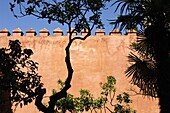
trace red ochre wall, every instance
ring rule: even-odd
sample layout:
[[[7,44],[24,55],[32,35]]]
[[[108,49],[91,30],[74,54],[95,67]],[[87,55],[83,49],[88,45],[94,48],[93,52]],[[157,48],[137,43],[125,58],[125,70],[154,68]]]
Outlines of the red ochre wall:
[[[133,109],[137,110],[137,113],[159,113],[158,99],[149,98],[141,95],[135,95],[135,93],[128,90],[132,89],[139,90],[139,89],[128,82],[131,80],[125,77],[125,71],[129,65],[127,57],[130,52],[129,46],[136,38],[135,32],[129,32],[128,35],[122,35],[118,32],[114,31],[109,35],[105,35],[104,31],[98,30],[94,36],[90,36],[84,41],[78,40],[74,41],[70,49],[71,53],[71,61],[73,66],[74,72],[73,78],[71,83],[72,87],[69,89],[69,93],[76,95],[79,95],[79,89],[86,89],[90,90],[95,97],[99,96],[100,92],[100,87],[99,82],[106,82],[106,76],[112,75],[116,78],[117,82],[116,86],[117,90],[116,94],[124,92],[128,92],[131,96],[132,101],[133,99],[133,104],[131,105]],[[52,89],[56,89],[59,90],[57,83],[57,80],[60,79],[64,81],[67,75],[66,67],[64,59],[65,57],[65,51],[64,51],[68,41],[68,36],[63,36],[60,29],[54,30],[60,32],[54,32],[53,36],[48,36],[48,30],[44,29],[40,30],[40,36],[34,36],[35,32],[32,28],[26,32],[26,36],[22,36],[22,32],[19,28],[13,31],[13,35],[8,36],[9,33],[7,29],[1,30],[0,33],[0,47],[4,47],[8,46],[8,41],[17,39],[21,41],[22,48],[28,48],[32,49],[34,53],[32,57],[33,60],[39,63],[39,68],[38,73],[42,75],[42,82],[44,83],[44,87],[48,90],[46,96],[50,96],[52,93]],[[40,113],[34,105],[34,103],[24,106],[21,110],[18,106],[15,113]],[[44,103],[48,103],[48,98],[44,98]]]

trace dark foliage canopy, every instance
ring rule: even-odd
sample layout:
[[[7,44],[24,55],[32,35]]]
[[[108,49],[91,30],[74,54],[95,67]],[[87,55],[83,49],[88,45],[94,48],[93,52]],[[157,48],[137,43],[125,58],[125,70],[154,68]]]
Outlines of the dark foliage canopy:
[[[105,7],[105,3],[111,1],[109,0],[63,0],[59,1],[55,0],[48,1],[48,2],[44,0],[14,0],[14,3],[10,3],[11,8],[10,8],[13,13],[15,17],[21,17],[31,15],[35,16],[40,19],[42,19],[46,18],[48,21],[48,23],[51,23],[51,21],[56,21],[63,25],[67,24],[65,25],[71,24],[71,27],[75,28],[76,31],[79,32],[83,29],[88,29],[89,25],[97,25],[99,28],[103,26],[100,16],[101,16],[101,9],[104,9]],[[18,5],[19,13],[20,14],[16,14],[15,9]]]
[[[134,28],[138,29],[139,35],[137,42],[132,44],[132,48],[137,54],[134,53],[129,55],[129,61],[133,64],[127,69],[126,74],[128,77],[132,77],[132,83],[138,86],[145,95],[149,95],[153,97],[159,97],[160,101],[159,102],[161,113],[166,113],[170,112],[169,108],[170,100],[170,72],[170,0],[118,0],[113,4],[117,4],[116,11],[120,9],[120,16],[111,23],[115,25],[115,28],[120,27],[121,30],[126,29],[134,29]]]
[[[159,69],[157,69],[159,64],[158,59],[160,53],[158,53],[158,49],[161,50],[166,51],[165,55],[166,54],[168,55],[170,51],[170,38],[169,40],[170,34],[170,4],[168,1],[164,0],[117,0],[113,5],[117,5],[115,12],[116,11],[120,10],[120,15],[117,19],[110,23],[114,24],[115,29],[116,28],[120,28],[121,30],[126,29],[130,30],[131,29],[137,29],[138,31],[138,37],[137,42],[131,45],[132,49],[138,53],[138,55],[131,53],[129,56],[129,61],[133,64],[127,69],[126,74],[128,77],[132,77],[132,83],[136,85],[141,88],[141,91],[146,95],[150,95],[154,97],[157,97],[158,86],[158,82],[157,80],[159,75],[158,74]]]
[[[32,102],[34,98],[38,95],[37,90],[41,88],[43,85],[40,81],[41,76],[37,73],[38,66],[37,68],[38,63],[30,59],[32,58],[30,58],[33,53],[31,49],[22,49],[20,44],[19,40],[15,40],[15,41],[10,40],[9,43],[9,48],[1,48],[0,51],[0,73],[1,71],[0,79],[0,83],[1,93],[9,91],[8,92],[10,93],[10,97],[11,103],[15,103],[15,106],[18,106],[19,103],[22,108],[22,105],[27,105],[27,104]]]

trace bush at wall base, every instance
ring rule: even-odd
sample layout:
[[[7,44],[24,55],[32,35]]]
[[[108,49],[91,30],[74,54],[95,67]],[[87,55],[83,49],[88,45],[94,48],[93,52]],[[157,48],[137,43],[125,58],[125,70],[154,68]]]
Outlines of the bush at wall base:
[[[56,108],[55,109],[56,113],[63,113],[68,112],[75,113],[82,112],[95,113],[100,112],[109,113],[136,113],[136,110],[134,110],[130,107],[130,103],[132,103],[132,99],[131,101],[130,98],[129,94],[125,92],[116,96],[115,97],[116,87],[115,89],[116,79],[112,76],[107,76],[107,82],[105,83],[100,83],[101,87],[101,92],[100,97],[97,98],[97,99],[93,97],[89,90],[85,90],[81,89],[80,91],[80,95],[79,97],[75,97],[72,95],[68,93],[66,98],[63,98],[59,100],[56,104]],[[61,88],[63,88],[65,83],[60,80],[58,80],[58,84],[60,84]],[[54,88],[53,90],[53,94],[55,94],[57,92]]]

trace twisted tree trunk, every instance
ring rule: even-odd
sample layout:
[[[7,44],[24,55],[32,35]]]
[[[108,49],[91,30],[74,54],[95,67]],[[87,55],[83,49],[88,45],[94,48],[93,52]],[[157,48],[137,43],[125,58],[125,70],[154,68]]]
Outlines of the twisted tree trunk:
[[[71,82],[73,75],[74,70],[73,70],[70,59],[70,50],[71,44],[72,44],[74,40],[84,40],[89,36],[91,35],[91,30],[89,27],[88,32],[83,38],[81,37],[76,37],[72,38],[72,34],[74,31],[75,30],[71,31],[71,27],[69,27],[70,34],[69,35],[69,41],[65,49],[66,54],[65,61],[67,69],[68,74],[66,79],[64,88],[59,92],[58,92],[55,94],[51,96],[50,97],[49,106],[47,107],[43,105],[42,101],[43,97],[46,92],[46,91],[45,87],[44,89],[41,89],[37,92],[39,93],[37,97],[36,96],[35,104],[39,110],[45,113],[55,113],[55,105],[58,100],[67,96],[67,91],[71,86]]]

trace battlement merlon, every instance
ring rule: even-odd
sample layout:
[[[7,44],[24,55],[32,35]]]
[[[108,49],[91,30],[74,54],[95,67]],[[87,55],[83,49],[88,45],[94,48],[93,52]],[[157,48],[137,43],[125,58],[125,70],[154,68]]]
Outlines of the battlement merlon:
[[[0,36],[19,36],[23,36],[24,33],[23,32],[20,28],[17,28],[12,31],[12,35],[11,34],[6,27],[5,29],[1,30],[0,31]],[[28,29],[26,32],[26,36],[30,36],[32,37],[37,35],[36,31],[32,28]],[[39,32],[39,36],[50,36],[50,35],[49,31],[45,28],[41,29]],[[63,36],[63,31],[59,28],[57,28],[53,30],[53,36]],[[115,30],[110,31],[109,35],[112,36],[120,36],[123,34],[120,31],[115,29]],[[98,29],[100,30],[96,30],[95,35],[98,36],[105,36],[106,34],[104,30],[102,29]],[[127,35],[132,36],[137,36],[137,32],[134,30],[129,30],[127,33]],[[87,34],[87,30],[82,30],[81,33],[82,36],[85,36]],[[76,36],[77,34],[76,30],[73,34],[73,36]],[[69,35],[69,33],[67,30],[67,35]]]

